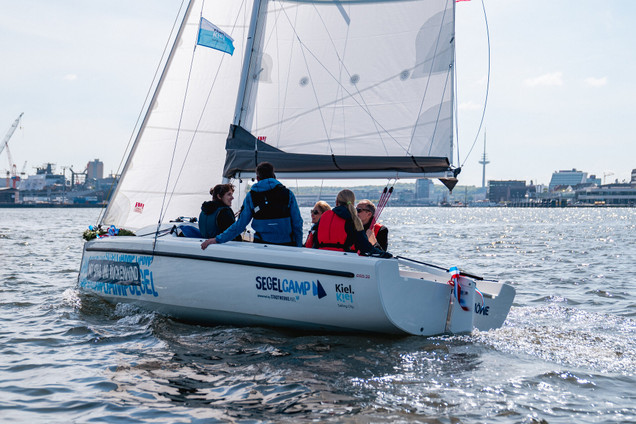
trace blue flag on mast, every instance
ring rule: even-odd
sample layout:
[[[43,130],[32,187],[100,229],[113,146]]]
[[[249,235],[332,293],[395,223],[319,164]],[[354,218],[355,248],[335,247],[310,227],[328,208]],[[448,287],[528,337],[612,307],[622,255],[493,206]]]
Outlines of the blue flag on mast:
[[[233,55],[234,50],[233,39],[219,28],[201,16],[200,27],[198,37],[197,44],[225,52]]]

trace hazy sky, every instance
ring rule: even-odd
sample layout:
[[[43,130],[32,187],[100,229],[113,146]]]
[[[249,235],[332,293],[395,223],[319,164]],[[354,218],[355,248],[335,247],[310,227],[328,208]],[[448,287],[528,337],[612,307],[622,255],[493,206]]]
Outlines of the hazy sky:
[[[491,59],[490,90],[484,124],[487,132],[487,179],[521,179],[547,184],[553,171],[576,168],[601,177],[608,173],[606,180],[629,180],[632,168],[636,168],[636,110],[634,106],[636,65],[636,2],[605,0],[556,1],[540,0],[484,0],[490,29]],[[131,134],[181,0],[19,0],[0,0],[0,53],[0,138],[4,135],[18,115],[23,112],[22,128],[15,133],[9,145],[19,171],[27,161],[27,173],[34,173],[34,167],[50,162],[82,171],[88,161],[98,158],[105,163],[105,172],[116,171]],[[481,185],[483,142],[483,131],[470,155],[466,158],[476,135],[485,96],[488,48],[481,0],[457,2],[457,45],[459,153],[463,167],[459,184]],[[0,171],[9,167],[5,152],[0,155]]]

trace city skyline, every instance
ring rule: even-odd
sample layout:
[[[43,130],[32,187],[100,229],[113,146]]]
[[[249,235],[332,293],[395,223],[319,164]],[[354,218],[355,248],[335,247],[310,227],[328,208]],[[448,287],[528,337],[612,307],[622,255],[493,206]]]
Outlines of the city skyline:
[[[486,91],[488,49],[481,1],[474,0],[457,3],[456,39],[457,49],[459,156],[454,162],[463,166],[459,184],[481,186],[482,171],[483,131],[488,130],[486,180],[524,180],[547,184],[553,172],[574,168],[609,180],[629,181],[631,170],[636,167],[636,143],[630,139],[634,120],[630,118],[630,101],[636,90],[631,77],[635,63],[629,54],[636,46],[636,38],[631,23],[636,16],[636,5],[615,1],[582,1],[572,5],[544,1],[484,0],[490,32],[491,73],[487,107],[482,131],[477,135]],[[27,160],[27,174],[47,162],[81,169],[95,157],[103,161],[105,174],[116,171],[133,129],[181,1],[172,0],[125,2],[121,0],[78,4],[68,1],[52,3],[29,0],[7,4],[0,19],[1,44],[7,66],[0,70],[0,92],[4,101],[0,105],[0,130],[3,136],[18,115],[24,112],[21,128],[14,135],[9,145],[19,171]],[[9,167],[4,151],[0,157],[0,170]],[[327,179],[325,185],[341,184]],[[350,181],[351,186],[368,182]]]

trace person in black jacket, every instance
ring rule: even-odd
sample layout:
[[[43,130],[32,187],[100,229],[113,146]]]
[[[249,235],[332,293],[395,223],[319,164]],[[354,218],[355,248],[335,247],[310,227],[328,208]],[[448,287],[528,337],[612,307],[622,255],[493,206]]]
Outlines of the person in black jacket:
[[[377,222],[371,227],[376,210],[375,206],[369,199],[363,199],[358,204],[356,208],[358,217],[359,217],[363,225],[370,243],[376,247],[378,247],[387,252],[388,244],[388,228],[385,226]]]
[[[203,237],[207,239],[211,239],[223,232],[235,222],[235,216],[231,208],[233,199],[234,187],[232,184],[219,184],[210,190],[213,200],[204,202],[201,207],[201,212],[199,216],[199,229]],[[233,240],[241,241],[240,235]]]

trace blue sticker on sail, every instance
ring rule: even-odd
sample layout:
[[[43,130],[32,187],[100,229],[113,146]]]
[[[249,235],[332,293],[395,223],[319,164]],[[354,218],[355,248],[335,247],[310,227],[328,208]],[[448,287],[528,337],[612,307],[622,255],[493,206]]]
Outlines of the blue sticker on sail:
[[[200,45],[225,52],[233,56],[234,48],[232,38],[215,25],[205,19],[206,18],[201,17],[200,27],[197,42],[198,45]]]

